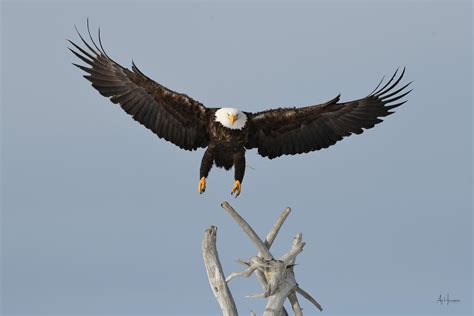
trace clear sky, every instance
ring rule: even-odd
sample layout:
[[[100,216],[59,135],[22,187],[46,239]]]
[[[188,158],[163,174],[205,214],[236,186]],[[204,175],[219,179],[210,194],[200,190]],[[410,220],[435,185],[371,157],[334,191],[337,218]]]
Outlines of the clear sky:
[[[226,274],[242,268],[232,260],[256,255],[254,247],[218,205],[228,199],[263,237],[284,206],[294,209],[275,244],[275,255],[286,252],[296,232],[302,232],[307,244],[295,270],[300,285],[314,295],[326,309],[322,315],[471,315],[472,305],[472,5],[470,1],[342,1],[303,3],[131,2],[44,2],[2,1],[2,25],[2,205],[2,315],[217,315],[220,311],[209,287],[200,252],[203,231],[211,224],[218,226],[218,246]],[[249,150],[242,195],[236,200],[230,196],[234,173],[213,168],[205,195],[196,193],[202,150],[187,153],[155,136],[98,93],[83,79],[81,71],[70,64],[78,61],[66,48],[66,38],[78,40],[73,24],[83,31],[88,16],[94,29],[100,25],[106,50],[118,62],[128,67],[133,59],[148,76],[175,90],[183,92],[211,107],[233,106],[250,112],[280,106],[300,106],[324,102],[341,92],[343,101],[368,95],[383,75],[390,75],[398,66],[407,66],[406,81],[414,80],[414,90],[405,104],[376,128],[346,139],[331,148],[315,153],[269,160]],[[236,280],[230,285],[242,315],[262,311],[263,300],[247,299],[243,296],[261,291],[255,278]],[[439,296],[448,294],[462,302],[448,306],[435,304]],[[303,300],[306,315],[321,315]]]

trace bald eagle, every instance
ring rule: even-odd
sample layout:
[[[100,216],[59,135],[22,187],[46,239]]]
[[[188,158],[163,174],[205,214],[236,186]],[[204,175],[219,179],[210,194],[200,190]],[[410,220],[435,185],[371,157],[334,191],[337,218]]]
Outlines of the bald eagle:
[[[173,91],[154,81],[141,72],[133,62],[130,70],[123,67],[109,57],[103,48],[99,32],[99,47],[91,35],[88,24],[90,43],[78,34],[85,47],[80,46],[69,40],[74,49],[70,47],[71,52],[89,66],[72,63],[86,73],[85,77],[99,93],[119,105],[136,120],[158,136],[186,150],[206,149],[201,163],[198,187],[198,192],[203,193],[206,188],[206,179],[213,165],[227,169],[235,168],[235,181],[231,191],[236,197],[240,194],[246,166],[245,159],[246,149],[256,149],[261,156],[271,159],[285,155],[301,154],[329,147],[351,134],[359,134],[381,122],[381,118],[393,114],[392,110],[406,102],[399,100],[410,92],[405,90],[412,82],[399,87],[399,83],[403,77],[405,69],[397,76],[398,69],[382,87],[383,78],[371,94],[360,99],[346,102],[339,102],[340,95],[325,103],[303,107],[284,108],[272,109],[256,113],[245,112],[235,108],[210,108],[184,94]]]

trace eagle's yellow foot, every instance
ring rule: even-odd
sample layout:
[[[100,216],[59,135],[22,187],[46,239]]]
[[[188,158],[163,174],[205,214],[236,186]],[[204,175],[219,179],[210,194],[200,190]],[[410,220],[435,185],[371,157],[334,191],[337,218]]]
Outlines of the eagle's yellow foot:
[[[204,177],[202,177],[199,182],[198,187],[198,191],[201,195],[204,191],[205,193],[206,185],[206,178]]]
[[[231,191],[231,195],[233,195],[235,192],[235,197],[238,197],[240,195],[241,191],[241,184],[239,180],[236,180],[234,183],[234,184]]]

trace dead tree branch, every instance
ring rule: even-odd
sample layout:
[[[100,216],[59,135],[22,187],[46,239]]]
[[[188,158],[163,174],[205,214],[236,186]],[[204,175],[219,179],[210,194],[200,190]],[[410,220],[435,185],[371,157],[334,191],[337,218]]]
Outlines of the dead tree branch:
[[[261,245],[259,237],[246,221],[236,212],[228,202],[223,202],[221,205],[227,212],[242,228],[256,245],[259,250],[258,257],[273,258],[269,250],[286,219],[291,212],[291,208],[288,207],[284,209],[267,235],[264,245],[267,250],[262,252],[260,249]],[[293,292],[288,296],[293,310],[296,316],[302,316],[302,310],[295,293]],[[264,290],[268,289],[268,283],[264,273],[257,269],[256,274],[258,280]],[[284,316],[288,316],[288,311],[283,307],[279,315]]]
[[[237,315],[237,311],[230,291],[225,282],[229,282],[236,277],[248,277],[255,273],[264,291],[263,293],[247,296],[253,298],[266,298],[267,302],[263,316],[287,316],[288,314],[283,306],[285,299],[289,299],[296,316],[303,316],[296,294],[298,293],[315,305],[318,309],[322,310],[320,305],[310,294],[298,287],[293,268],[296,257],[302,252],[305,244],[301,234],[297,234],[289,251],[278,259],[275,259],[269,250],[284,222],[291,211],[288,207],[283,211],[267,235],[266,240],[262,241],[251,226],[242,218],[228,202],[223,202],[221,205],[228,214],[236,221],[258,250],[258,255],[247,260],[238,259],[238,262],[244,264],[247,268],[240,272],[233,272],[225,280],[219,260],[215,244],[216,236],[216,229],[213,225],[207,230],[203,242],[203,255],[211,287],[220,305],[224,315]]]
[[[217,227],[211,226],[206,230],[202,245],[202,252],[210,285],[213,292],[220,306],[224,316],[236,316],[238,315],[236,306],[231,293],[225,280],[221,264],[219,260],[216,244]]]

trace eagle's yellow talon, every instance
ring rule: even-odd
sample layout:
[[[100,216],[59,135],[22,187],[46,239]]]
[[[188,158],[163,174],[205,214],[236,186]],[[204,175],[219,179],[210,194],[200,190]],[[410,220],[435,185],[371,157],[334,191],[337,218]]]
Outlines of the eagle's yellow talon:
[[[206,185],[206,178],[204,177],[202,177],[199,182],[198,187],[198,191],[201,195],[204,191],[205,193]]]
[[[236,180],[234,183],[234,184],[231,191],[231,195],[233,195],[235,192],[235,197],[238,197],[240,195],[241,191],[241,184],[239,180]]]

